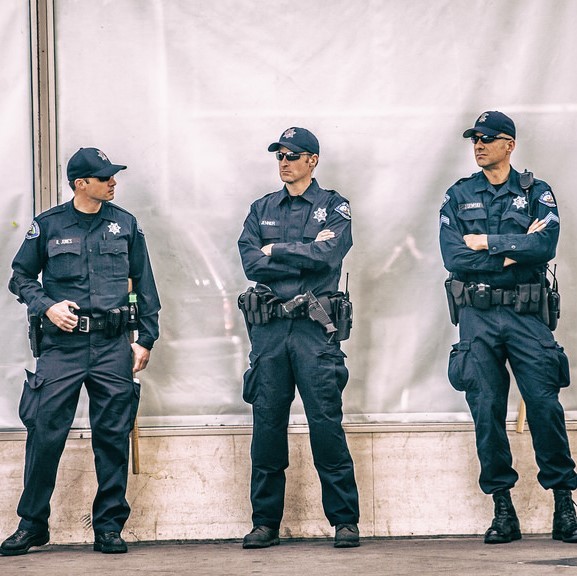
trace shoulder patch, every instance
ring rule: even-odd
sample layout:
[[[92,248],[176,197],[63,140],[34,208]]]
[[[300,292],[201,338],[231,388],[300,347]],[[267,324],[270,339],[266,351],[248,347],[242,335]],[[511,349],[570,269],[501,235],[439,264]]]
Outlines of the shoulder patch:
[[[25,239],[28,240],[34,239],[39,237],[40,235],[40,228],[36,220],[33,220],[26,234]]]
[[[549,190],[545,192],[539,197],[539,202],[549,207],[556,207],[556,204],[555,199],[551,191]]]
[[[451,199],[451,197],[446,193],[444,197],[443,201],[440,208],[442,209]]]
[[[350,206],[348,202],[342,202],[342,203],[338,205],[335,209],[336,213],[337,212],[347,220],[351,220],[352,215],[351,214]]]

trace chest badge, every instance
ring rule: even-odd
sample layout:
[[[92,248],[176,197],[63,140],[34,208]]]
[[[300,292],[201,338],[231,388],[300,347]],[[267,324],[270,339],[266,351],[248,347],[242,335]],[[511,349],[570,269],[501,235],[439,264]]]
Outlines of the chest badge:
[[[319,208],[314,212],[313,217],[313,219],[320,223],[326,221],[327,215],[327,210],[324,208]]]
[[[115,222],[108,225],[108,231],[114,235],[120,233],[121,229],[121,228],[118,223]]]
[[[527,201],[525,197],[521,196],[517,196],[513,201],[513,205],[517,208],[517,210],[525,208],[527,205]]]

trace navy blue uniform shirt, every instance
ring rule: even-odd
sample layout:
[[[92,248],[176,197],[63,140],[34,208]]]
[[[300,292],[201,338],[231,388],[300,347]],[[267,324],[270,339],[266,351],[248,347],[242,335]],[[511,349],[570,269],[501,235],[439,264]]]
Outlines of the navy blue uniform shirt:
[[[497,190],[489,183],[483,172],[474,173],[470,178],[460,180],[447,191],[440,213],[440,242],[442,255],[446,269],[454,274],[457,279],[467,282],[485,283],[497,288],[514,288],[516,284],[538,282],[540,272],[555,255],[559,234],[559,217],[555,199],[548,184],[536,178],[528,196],[519,185],[519,173],[512,168],[507,182]],[[488,250],[475,251],[467,247],[463,239],[465,234],[488,234]],[[536,218],[547,221],[547,225],[541,232],[526,234],[530,225]],[[517,264],[503,267],[505,256],[515,260]]]
[[[128,304],[128,278],[132,279],[134,291],[137,295],[139,312],[138,343],[150,350],[159,334],[158,319],[160,304],[143,232],[139,229],[135,217],[122,208],[110,203],[104,203],[99,212],[91,219],[74,209],[73,202],[69,201],[40,214],[34,221],[12,263],[13,275],[10,287],[27,305],[31,314],[43,316],[51,306],[64,300],[72,300],[80,306],[80,314],[102,316],[109,310]],[[38,280],[40,273],[43,280]]]
[[[291,198],[286,188],[269,194],[254,202],[246,219],[238,244],[245,273],[248,279],[269,286],[274,294],[283,300],[288,300],[309,290],[317,296],[334,294],[337,290],[341,273],[342,261],[352,245],[351,216],[348,201],[335,191],[323,190],[314,179],[302,195]],[[334,239],[318,242],[313,241],[322,229],[329,229],[336,234]],[[271,256],[266,256],[261,250],[262,246],[274,243]]]

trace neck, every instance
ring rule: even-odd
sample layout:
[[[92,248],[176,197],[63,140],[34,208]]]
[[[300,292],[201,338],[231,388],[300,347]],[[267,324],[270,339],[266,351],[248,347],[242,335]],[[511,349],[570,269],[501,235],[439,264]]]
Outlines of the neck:
[[[285,183],[289,195],[293,196],[297,196],[301,195],[305,192],[312,182],[312,178],[307,181],[301,181],[293,183]]]
[[[94,214],[99,212],[102,206],[102,202],[96,200],[80,198],[76,196],[73,199],[74,208],[80,212],[90,214]]]
[[[503,183],[507,181],[510,173],[511,168],[509,164],[505,166],[497,166],[489,168],[483,168],[483,172],[489,182],[493,185],[498,185]]]

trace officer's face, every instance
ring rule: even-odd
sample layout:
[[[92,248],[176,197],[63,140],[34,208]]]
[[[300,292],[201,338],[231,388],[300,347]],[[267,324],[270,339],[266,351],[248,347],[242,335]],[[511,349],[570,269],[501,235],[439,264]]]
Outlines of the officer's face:
[[[85,178],[77,185],[76,190],[77,195],[80,195],[89,200],[96,202],[104,202],[114,200],[114,195],[116,183],[114,177],[110,177],[108,180],[104,181],[94,177]]]
[[[515,141],[505,134],[499,134],[504,139],[496,139],[490,143],[484,143],[479,139],[474,145],[474,152],[476,161],[479,167],[486,169],[490,169],[508,165],[510,162],[510,155],[515,145]],[[477,131],[476,136],[483,135]]]
[[[285,155],[283,159],[278,161],[279,165],[279,174],[282,181],[288,184],[296,184],[306,180],[310,180],[318,157],[317,155],[312,155],[302,154],[298,160],[289,161]],[[288,148],[281,146],[279,152],[284,153],[288,153],[292,152]]]

